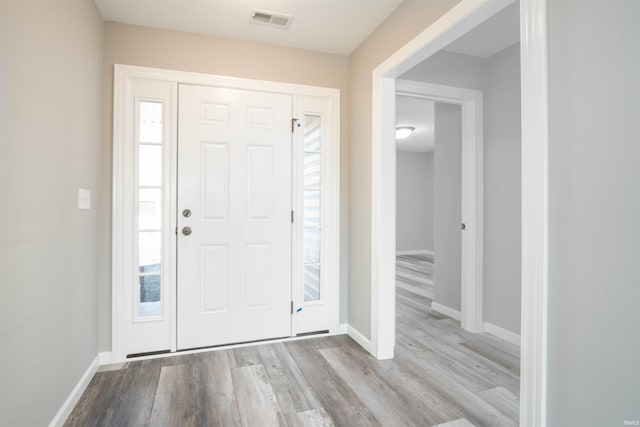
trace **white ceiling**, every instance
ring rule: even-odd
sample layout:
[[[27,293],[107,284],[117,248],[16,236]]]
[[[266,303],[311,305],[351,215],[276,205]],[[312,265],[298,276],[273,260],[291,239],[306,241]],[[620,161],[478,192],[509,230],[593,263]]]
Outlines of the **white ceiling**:
[[[95,0],[104,20],[143,26],[206,34],[330,53],[346,55],[352,53],[404,0]],[[294,16],[288,29],[284,29],[250,23],[252,9]]]
[[[414,131],[407,139],[395,141],[398,151],[425,152],[429,152],[434,150],[434,114],[435,102],[424,99],[398,95],[396,98],[396,126],[409,126],[416,127]]]
[[[447,46],[444,50],[457,53],[483,58],[488,58],[508,47],[516,43],[520,40],[519,23],[519,3],[515,2]]]

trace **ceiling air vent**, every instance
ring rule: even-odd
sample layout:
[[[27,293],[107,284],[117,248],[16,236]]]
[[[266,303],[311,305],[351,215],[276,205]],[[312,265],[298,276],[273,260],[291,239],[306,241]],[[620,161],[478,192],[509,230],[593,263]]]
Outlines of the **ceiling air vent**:
[[[251,22],[257,24],[267,25],[275,27],[284,29],[288,28],[293,18],[294,17],[282,14],[278,14],[264,11],[253,10],[252,13]]]

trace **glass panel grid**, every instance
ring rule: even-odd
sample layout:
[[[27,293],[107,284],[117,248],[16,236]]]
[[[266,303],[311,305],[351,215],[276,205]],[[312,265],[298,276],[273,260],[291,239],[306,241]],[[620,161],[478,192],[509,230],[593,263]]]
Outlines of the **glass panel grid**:
[[[304,228],[304,241],[303,245],[304,255],[303,259],[305,264],[316,263],[320,263],[320,228]]]
[[[137,251],[138,255],[136,276],[137,288],[137,316],[142,317],[154,317],[161,316],[162,294],[162,270],[163,232],[162,228],[163,206],[163,157],[164,153],[163,142],[163,103],[156,101],[138,101],[139,120],[138,125],[138,133],[137,192]]]
[[[162,222],[162,188],[139,188],[138,193],[138,227],[139,231],[150,231],[161,230]]]
[[[316,190],[304,190],[304,207],[303,211],[304,219],[304,227],[318,227],[321,225],[320,210],[320,191]]]
[[[162,232],[158,231],[148,232],[144,231],[138,233],[138,257],[139,271],[144,272],[161,264],[162,253]]]
[[[138,307],[138,312],[139,316],[159,316],[161,313],[161,277],[158,273],[153,275],[147,275],[139,276],[138,282],[139,284],[139,291],[140,299]]]
[[[320,283],[320,264],[306,264],[304,267],[304,301],[307,302],[316,301],[320,300],[321,294]]]
[[[304,169],[304,188],[306,189],[321,190],[321,153],[304,153]]]
[[[320,278],[321,262],[321,219],[322,161],[322,125],[321,116],[309,114],[304,114],[303,172],[303,225],[304,229],[303,238],[303,282],[304,302],[310,302],[319,301],[321,297],[321,282]]]
[[[321,124],[321,118],[320,116],[304,114],[304,152],[317,152],[321,150],[322,141]]]
[[[142,143],[147,143],[162,144],[162,139],[163,124],[162,119],[162,103],[155,101],[141,101],[139,104],[139,115],[140,119],[139,128],[139,141]]]
[[[162,187],[162,174],[163,168],[162,155],[163,149],[161,145],[154,145],[140,144],[138,154],[138,185],[148,187]]]

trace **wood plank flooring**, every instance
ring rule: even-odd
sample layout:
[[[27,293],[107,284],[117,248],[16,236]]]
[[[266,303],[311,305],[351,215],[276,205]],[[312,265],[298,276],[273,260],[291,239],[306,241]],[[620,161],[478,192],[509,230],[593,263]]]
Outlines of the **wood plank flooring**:
[[[434,261],[433,255],[419,254],[414,255],[400,255],[396,257],[396,283],[398,287],[425,297],[430,299],[434,299],[434,283],[433,279]]]
[[[460,329],[459,323],[430,309],[431,299],[397,285],[397,336],[396,357],[392,360],[377,361],[346,335],[316,338],[142,361],[103,367],[96,374],[67,421],[66,426],[389,426],[493,427],[518,425],[519,387],[519,348],[488,334],[473,334]]]

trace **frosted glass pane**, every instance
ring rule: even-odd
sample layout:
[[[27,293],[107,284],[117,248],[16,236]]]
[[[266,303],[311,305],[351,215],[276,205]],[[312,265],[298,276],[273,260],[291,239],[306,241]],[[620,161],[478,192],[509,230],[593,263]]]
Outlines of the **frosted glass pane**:
[[[162,103],[156,102],[143,101],[139,103],[139,113],[140,117],[139,130],[139,142],[148,143],[162,143],[162,133],[163,129],[162,122]]]
[[[320,265],[304,265],[304,301],[316,301],[320,299]]]
[[[319,190],[320,188],[321,172],[320,168],[321,162],[321,157],[320,153],[304,153],[304,189],[314,189]]]
[[[162,146],[146,145],[139,145],[139,180],[138,184],[141,186],[162,186]]]
[[[316,263],[320,262],[320,228],[304,228],[304,263]]]
[[[149,316],[159,316],[161,313],[161,275],[147,275],[139,277],[139,290],[140,300],[138,304],[138,315],[142,317]]]
[[[320,191],[314,191],[310,190],[308,191],[304,191],[304,222],[303,220],[305,226],[320,226]]]
[[[161,232],[139,232],[138,249],[139,257],[138,261],[139,265],[139,270],[141,273],[150,272],[159,272],[160,270],[162,258],[162,237]]]
[[[304,115],[304,151],[321,151],[321,120],[320,116],[308,115]]]
[[[162,213],[162,189],[154,189],[142,188],[139,189],[138,202],[138,230],[161,229]]]

